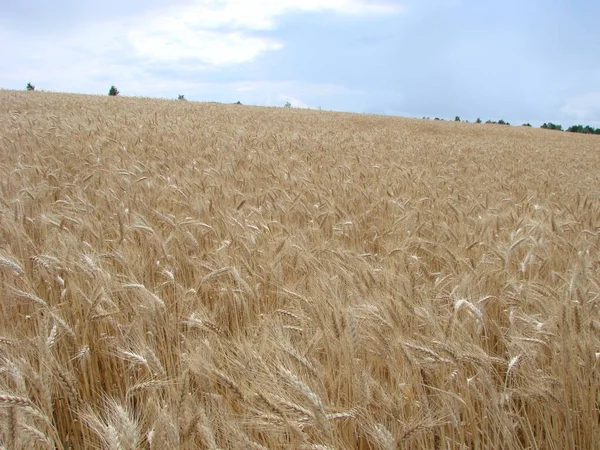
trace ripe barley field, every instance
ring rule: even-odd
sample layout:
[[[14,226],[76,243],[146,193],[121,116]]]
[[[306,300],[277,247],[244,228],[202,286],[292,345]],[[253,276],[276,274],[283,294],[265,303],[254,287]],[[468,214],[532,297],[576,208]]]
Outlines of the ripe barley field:
[[[0,440],[4,449],[117,449],[600,449],[600,138],[526,128],[427,121],[280,108],[266,108],[147,99],[0,91]]]

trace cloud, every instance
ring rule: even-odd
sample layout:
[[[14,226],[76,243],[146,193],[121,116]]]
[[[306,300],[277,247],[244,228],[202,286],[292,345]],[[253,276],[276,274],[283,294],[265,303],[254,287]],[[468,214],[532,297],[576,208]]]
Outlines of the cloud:
[[[171,17],[178,23],[192,24],[204,28],[220,28],[257,30],[273,30],[276,26],[276,19],[282,15],[299,12],[316,12],[331,11],[342,14],[358,15],[373,14],[387,14],[400,11],[401,7],[398,3],[358,0],[198,0],[184,7],[174,8],[171,13]]]
[[[278,17],[291,13],[332,11],[336,13],[354,15],[385,14],[400,11],[399,5],[378,2],[376,3],[358,0],[200,0],[187,5],[172,7],[147,14],[128,26],[131,30],[126,36],[137,56],[155,61],[174,61],[182,59],[195,59],[211,66],[218,67],[249,62],[266,52],[281,49],[285,44],[259,33],[275,30]]]
[[[289,103],[292,107],[301,108],[311,109],[311,107],[301,100],[297,98],[287,95],[283,94],[279,94],[279,99],[283,102]]]
[[[155,62],[175,62],[183,60],[195,60],[213,68],[248,62],[253,60],[266,51],[282,49],[282,44],[270,39],[248,36],[238,32],[218,32],[189,28],[183,28],[177,32],[170,33],[163,30],[136,30],[128,33],[129,43],[135,51],[135,55],[139,58]]]
[[[600,122],[600,91],[597,91],[569,98],[561,109],[563,113],[575,119],[583,121]]]
[[[3,54],[0,69],[10,86],[31,79],[54,90],[104,93],[106,82],[119,83],[123,92],[128,91],[138,95],[140,88],[151,96],[154,92],[147,83],[155,86],[162,83],[155,76],[158,71],[169,72],[172,82],[192,80],[200,74],[217,73],[252,62],[270,52],[281,50],[285,45],[275,31],[281,18],[289,14],[327,11],[361,18],[367,15],[383,15],[401,11],[400,4],[378,0],[192,0],[115,19],[83,23],[70,28],[47,31],[40,35],[19,27],[6,27],[0,30],[0,50]],[[20,42],[17,49],[13,42]]]
[[[290,81],[269,82],[263,81],[241,81],[230,83],[214,83],[204,93],[213,92],[220,90],[224,96],[237,96],[230,101],[240,100],[245,104],[254,104],[268,106],[282,106],[288,101],[293,107],[306,108],[314,108],[332,101],[339,95],[351,95],[352,91],[340,85],[325,83],[313,83]],[[195,91],[201,97],[202,93]]]

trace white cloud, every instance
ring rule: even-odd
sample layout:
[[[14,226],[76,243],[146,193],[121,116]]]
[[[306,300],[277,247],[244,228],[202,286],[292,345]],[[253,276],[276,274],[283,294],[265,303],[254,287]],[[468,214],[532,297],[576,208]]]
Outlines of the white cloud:
[[[282,49],[285,43],[278,40],[274,31],[281,17],[288,14],[326,11],[358,17],[387,14],[401,11],[401,6],[384,0],[189,0],[163,8],[112,20],[94,22],[52,32],[32,33],[25,27],[5,27],[0,30],[0,87],[20,89],[29,80],[43,90],[105,94],[112,83],[116,84],[122,92],[130,95],[173,96],[172,89],[184,90],[189,99],[195,90],[201,98],[206,98],[208,84],[196,83],[199,73],[216,70],[226,72],[229,68],[253,61],[267,53]],[[297,98],[325,95],[341,88],[330,85],[293,84],[293,90],[285,83],[253,82],[216,83],[240,92],[252,91],[252,97],[262,104],[278,104],[277,96],[283,92],[289,94],[292,103],[298,106],[305,104]]]
[[[353,92],[340,85],[316,83],[310,83],[290,81],[274,82],[238,81],[240,82],[220,82],[191,84],[185,88],[186,98],[198,100],[211,100],[216,98],[229,102],[240,101],[245,104],[268,106],[282,106],[289,101],[292,106],[300,108],[312,108],[323,103],[340,94],[349,94]]]
[[[250,103],[268,106],[282,106],[289,101],[291,106],[301,108],[313,108],[321,106],[327,106],[327,102],[340,95],[344,95],[348,96],[356,94],[358,91],[349,89],[342,85],[329,83],[313,83],[290,81],[269,82],[263,81],[246,81],[229,84],[230,88],[229,92],[236,92],[243,103]]]
[[[125,18],[87,24],[40,37],[23,28],[5,28],[0,31],[0,52],[4,55],[0,62],[1,82],[6,88],[30,79],[55,90],[103,93],[107,80],[114,80],[125,88],[135,86],[135,80],[150,81],[152,68],[175,73],[179,70],[196,73],[200,70],[222,69],[253,61],[268,52],[283,49],[284,43],[271,36],[279,18],[287,14],[328,11],[359,16],[388,14],[401,11],[400,5],[379,0],[191,0]],[[19,41],[18,48],[13,45]]]
[[[325,83],[309,83],[293,81],[282,81],[276,82],[258,81],[250,81],[248,82],[240,82],[236,83],[236,92],[255,91],[253,92],[261,91],[273,93],[276,92],[292,92],[292,96],[298,96],[315,95],[322,96],[334,94],[342,94],[351,92],[343,86],[337,84]]]
[[[218,67],[247,62],[253,60],[261,54],[267,51],[280,49],[283,45],[273,40],[248,36],[238,32],[218,32],[199,29],[183,28],[178,33],[168,33],[163,31],[135,30],[127,34],[129,42],[135,51],[137,57],[158,62],[170,62],[184,60],[198,60],[209,66]]]
[[[337,13],[357,15],[376,14],[386,14],[400,11],[401,7],[396,3],[377,1],[377,2],[361,0],[197,0],[183,7],[171,8],[168,17],[175,19],[176,23],[184,23],[203,28],[221,28],[259,30],[269,30],[276,27],[276,18],[283,15],[296,12],[309,12],[332,11]]]
[[[285,103],[289,102],[292,107],[301,108],[305,108],[310,109],[310,106],[306,104],[306,103],[299,99],[288,95],[282,94],[280,94],[279,97],[280,100]]]
[[[401,11],[400,6],[396,4],[357,0],[198,0],[183,6],[172,6],[164,10],[151,12],[128,26],[127,38],[137,56],[158,61],[173,61],[181,59],[197,59],[211,66],[219,67],[251,61],[268,51],[277,50],[283,47],[283,43],[255,33],[274,29],[278,18],[286,13],[331,11],[342,14],[360,15],[375,14],[387,14]]]
[[[570,98],[561,109],[562,112],[578,120],[585,121],[600,122],[600,91],[596,91]]]
[[[263,105],[281,106],[288,100],[279,98],[280,93],[287,93],[294,106],[305,106],[304,102],[291,100],[301,98],[327,98],[332,95],[348,92],[343,86],[325,83],[306,83],[293,81],[241,81],[201,82],[204,70],[211,68],[211,63],[220,63],[226,57],[233,61],[232,53],[223,52],[224,56],[206,51],[206,60],[199,62],[188,52],[188,60],[166,59],[172,57],[157,44],[156,51],[165,52],[158,62],[151,55],[138,50],[130,39],[118,34],[115,25],[102,24],[75,31],[65,36],[49,37],[42,42],[26,34],[19,34],[9,30],[0,30],[0,52],[4,53],[0,61],[0,88],[23,89],[29,80],[41,90],[87,93],[105,95],[111,84],[115,84],[124,95],[133,95],[174,98],[178,94],[184,94],[189,100],[234,102],[240,100],[244,103]],[[20,42],[19,47],[3,43]]]

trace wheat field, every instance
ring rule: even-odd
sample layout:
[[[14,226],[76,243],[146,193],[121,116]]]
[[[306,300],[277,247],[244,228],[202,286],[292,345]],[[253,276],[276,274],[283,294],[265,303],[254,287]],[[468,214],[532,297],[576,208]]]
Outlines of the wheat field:
[[[429,121],[282,108],[268,108],[149,99],[0,91],[0,441],[5,449],[412,449],[600,449],[600,138],[536,129]]]

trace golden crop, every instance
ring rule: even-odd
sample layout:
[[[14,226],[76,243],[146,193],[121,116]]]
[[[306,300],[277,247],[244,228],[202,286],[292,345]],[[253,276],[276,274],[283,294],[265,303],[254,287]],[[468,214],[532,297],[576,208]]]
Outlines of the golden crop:
[[[281,108],[266,108],[160,100],[0,91],[0,437],[3,448],[210,449],[589,449],[600,448],[599,395],[600,322],[600,137],[523,128],[440,122]]]

